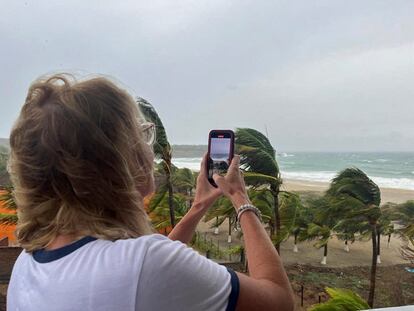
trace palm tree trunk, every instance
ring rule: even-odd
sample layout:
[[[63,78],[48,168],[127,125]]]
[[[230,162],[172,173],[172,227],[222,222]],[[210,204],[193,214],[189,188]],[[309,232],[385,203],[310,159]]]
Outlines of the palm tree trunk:
[[[279,212],[279,202],[278,198],[279,192],[279,187],[277,186],[272,185],[271,188],[272,194],[273,192],[274,202],[274,207],[275,223],[276,239],[277,241],[275,246],[278,253],[280,256],[280,246],[279,235],[281,227],[281,224]]]
[[[171,163],[165,161],[166,182],[167,183],[168,193],[168,202],[169,206],[170,222],[173,229],[175,226],[175,216],[173,200],[173,191],[171,179]]]
[[[228,243],[231,243],[232,242],[231,229],[232,229],[231,222],[231,217],[228,217]]]
[[[269,220],[270,233],[270,237],[271,239],[274,235],[275,231],[274,224],[273,220]]]
[[[219,233],[218,218],[218,216],[216,216],[216,225],[214,230],[214,234],[218,235]]]
[[[390,245],[391,235],[390,233],[388,236],[387,248],[389,248]]]
[[[381,263],[380,254],[380,244],[381,246],[380,241],[381,235],[379,232],[377,235],[377,263],[379,264]]]
[[[347,252],[349,252],[348,240],[346,238],[345,243],[344,251],[345,250]]]
[[[240,261],[243,265],[244,268],[246,261],[246,259],[244,249],[245,248],[241,248],[240,251]]]
[[[298,252],[297,241],[298,234],[296,231],[294,234],[294,247],[293,252],[297,253]]]
[[[326,265],[327,259],[328,249],[328,245],[327,243],[324,247],[324,254],[323,258],[321,262],[321,264]]]
[[[373,308],[374,299],[375,285],[376,274],[377,260],[377,249],[378,251],[377,244],[377,235],[376,224],[373,224],[372,227],[372,260],[370,278],[370,285],[368,301],[368,305],[372,308]]]

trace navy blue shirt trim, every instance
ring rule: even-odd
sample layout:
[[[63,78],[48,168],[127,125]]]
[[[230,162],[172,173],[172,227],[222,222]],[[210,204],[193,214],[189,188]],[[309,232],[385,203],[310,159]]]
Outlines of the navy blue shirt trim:
[[[226,310],[227,311],[235,311],[239,294],[239,279],[237,275],[232,269],[228,268],[227,269],[231,276],[231,291],[229,297],[228,304]]]
[[[97,239],[95,238],[90,236],[86,236],[75,242],[57,249],[51,250],[44,250],[46,249],[37,250],[33,252],[33,256],[34,260],[40,263],[46,263],[51,262],[55,260],[57,260],[73,252],[86,244],[95,240]]]

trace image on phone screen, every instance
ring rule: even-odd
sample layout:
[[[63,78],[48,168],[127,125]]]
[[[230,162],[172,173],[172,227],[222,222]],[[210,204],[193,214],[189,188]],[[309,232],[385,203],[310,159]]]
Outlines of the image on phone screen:
[[[209,178],[212,178],[213,174],[224,174],[227,172],[230,162],[231,138],[219,137],[217,138],[211,138],[210,153],[210,160],[211,160],[209,172]]]

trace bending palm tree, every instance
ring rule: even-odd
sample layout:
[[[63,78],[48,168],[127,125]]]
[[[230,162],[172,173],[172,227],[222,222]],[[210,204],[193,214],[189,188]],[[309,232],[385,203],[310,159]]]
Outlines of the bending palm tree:
[[[162,233],[167,234],[171,231],[172,227],[169,216],[169,204],[166,190],[160,189],[160,191],[154,194],[149,203],[148,210],[152,223],[155,229]],[[187,199],[185,195],[179,193],[175,193],[173,197],[174,204],[175,208],[174,211],[175,215],[174,219],[178,222],[182,219],[189,209],[186,202]]]
[[[380,205],[381,195],[379,187],[362,171],[356,168],[348,168],[339,173],[333,180],[327,194],[331,196],[335,202],[334,207],[341,209],[348,209],[348,214],[349,218],[364,216],[369,222],[371,229],[372,251],[372,259],[370,285],[368,304],[373,307],[375,287],[376,270],[377,262],[377,232],[378,220],[381,214]]]
[[[236,212],[231,202],[228,198],[224,197],[220,197],[207,212],[204,221],[206,222],[210,221],[215,218],[216,222],[214,223],[213,227],[219,227],[227,218],[229,227],[228,228],[228,243],[231,243],[232,238],[231,235],[231,226],[235,223],[236,219]]]
[[[403,227],[400,231],[401,234],[408,239],[408,244],[402,247],[402,254],[405,259],[410,260],[413,265],[414,263],[414,200],[410,200],[397,206],[397,211],[398,219],[400,223]]]
[[[190,169],[186,168],[178,168],[173,172],[172,177],[172,183],[174,187],[174,190],[185,195],[187,198],[187,202],[190,207],[192,203],[192,192],[196,185],[196,175]]]
[[[341,215],[333,215],[334,211],[330,207],[330,202],[329,197],[325,195],[325,196],[314,198],[308,201],[307,204],[308,213],[312,213],[307,218],[309,222],[306,227],[307,228],[306,232],[303,232],[300,237],[301,240],[318,240],[313,246],[319,249],[323,247],[324,251],[323,256],[321,263],[322,265],[326,265],[328,252],[328,245],[329,241],[334,234],[335,228]]]
[[[281,242],[289,238],[290,235],[294,235],[294,247],[293,252],[298,252],[297,246],[299,235],[303,230],[307,230],[307,226],[308,222],[305,218],[307,217],[306,212],[300,198],[297,194],[288,192],[281,192],[280,203],[280,207],[281,229],[279,237],[280,241]]]
[[[279,201],[278,199],[280,186],[282,182],[278,165],[276,159],[276,153],[268,138],[258,131],[250,128],[240,128],[236,130],[235,136],[236,152],[241,156],[241,165],[245,172],[245,179],[247,184],[256,187],[267,187],[274,199],[273,214],[272,220],[270,223],[272,237],[276,233],[276,249],[280,254],[280,240],[277,236],[280,234],[281,224],[279,213]]]
[[[165,172],[166,178],[166,182],[168,193],[168,201],[170,218],[170,222],[173,228],[175,225],[174,200],[173,196],[172,179],[171,181],[172,170],[171,172],[172,165],[171,161],[172,157],[172,151],[170,143],[168,141],[165,129],[161,120],[154,108],[149,102],[142,98],[138,97],[137,100],[138,105],[146,120],[150,121],[155,124],[156,130],[156,141],[153,147],[153,150],[156,157],[161,160]]]

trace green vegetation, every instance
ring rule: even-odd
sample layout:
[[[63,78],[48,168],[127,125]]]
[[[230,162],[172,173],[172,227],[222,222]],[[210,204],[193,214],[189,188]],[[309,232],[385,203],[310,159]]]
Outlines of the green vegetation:
[[[208,240],[200,234],[201,233],[196,232],[191,243],[190,243],[192,247],[202,254],[205,255],[210,258],[218,258],[216,259],[223,258],[230,253],[228,252],[227,252],[222,249],[220,249],[220,246],[212,241],[213,240]]]
[[[5,147],[1,146],[0,147],[0,175],[6,172],[7,170],[8,152],[8,151]]]
[[[266,136],[256,130],[248,128],[238,128],[235,134],[236,151],[240,156],[240,160],[241,166],[245,173],[244,174],[246,184],[258,189],[262,189],[269,192],[273,198],[273,211],[269,223],[271,236],[275,241],[275,247],[280,254],[281,232],[281,221],[279,213],[279,198],[280,186],[282,182],[278,165],[276,159],[276,154],[275,150]]]
[[[143,114],[146,120],[151,122],[155,124],[156,132],[156,142],[154,143],[153,150],[156,158],[160,159],[165,173],[165,186],[168,193],[168,201],[170,221],[171,226],[174,227],[175,225],[174,198],[173,193],[173,189],[171,177],[172,173],[172,165],[171,161],[172,157],[172,151],[171,146],[167,138],[166,131],[162,122],[158,114],[153,106],[149,102],[142,98],[137,98],[138,107]]]
[[[363,219],[367,220],[369,224],[371,233],[372,249],[371,277],[368,304],[373,308],[378,249],[377,244],[377,228],[379,219],[381,215],[380,206],[379,208],[381,197],[379,187],[363,172],[356,168],[348,168],[339,173],[333,180],[329,189],[327,195],[331,202],[330,207],[334,215],[339,215],[346,219],[353,219],[356,221]]]
[[[355,311],[367,309],[369,308],[369,305],[357,294],[349,290],[344,289],[332,288],[326,288],[327,293],[329,294],[330,298],[327,302],[319,304],[310,308],[309,311]]]
[[[11,211],[15,213],[16,211],[16,203],[13,194],[13,188],[11,187],[0,187],[0,205],[6,209]],[[0,224],[7,225],[13,225],[17,224],[18,219],[16,214],[12,214],[0,213]]]

